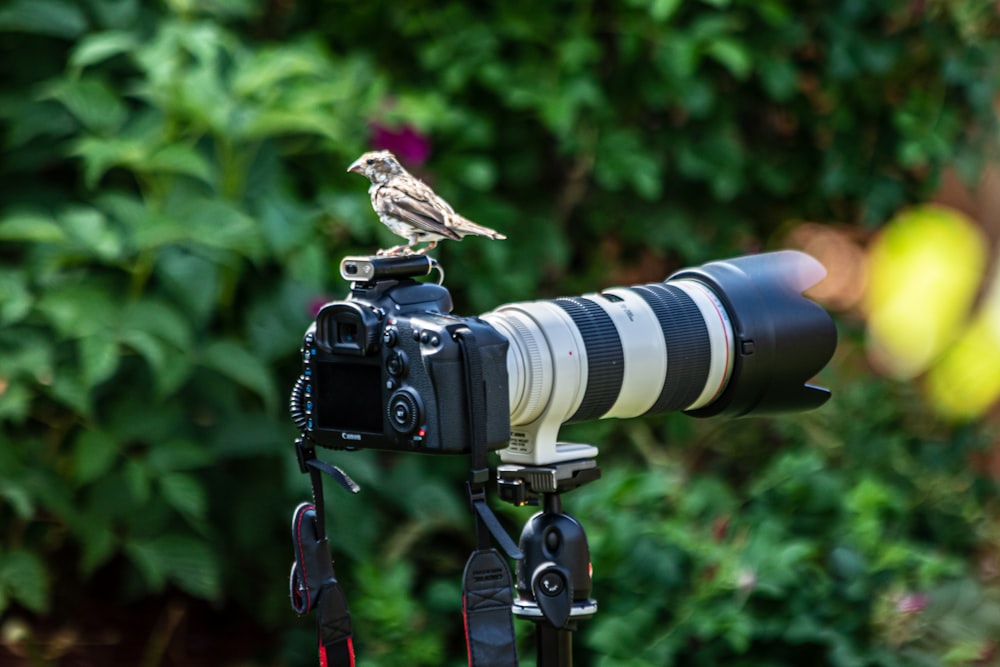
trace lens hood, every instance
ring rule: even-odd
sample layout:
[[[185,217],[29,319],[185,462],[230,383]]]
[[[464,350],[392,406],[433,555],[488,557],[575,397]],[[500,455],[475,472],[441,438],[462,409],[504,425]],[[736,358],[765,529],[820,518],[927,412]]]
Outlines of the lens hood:
[[[733,372],[725,391],[713,403],[686,413],[698,417],[725,415],[732,417],[814,409],[825,403],[830,395],[828,390],[807,384],[832,357],[837,341],[836,329],[830,316],[818,305],[802,296],[803,292],[820,281],[826,274],[824,267],[815,259],[801,252],[788,250],[707,263],[699,267],[682,270],[670,277],[668,281],[691,280],[701,282],[715,293],[729,314],[735,338]]]

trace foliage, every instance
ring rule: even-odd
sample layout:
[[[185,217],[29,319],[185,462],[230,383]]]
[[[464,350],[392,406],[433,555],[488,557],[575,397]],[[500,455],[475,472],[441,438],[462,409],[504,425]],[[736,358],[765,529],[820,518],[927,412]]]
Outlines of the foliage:
[[[510,241],[442,244],[439,255],[463,315],[516,299],[590,290],[614,282],[659,280],[679,265],[768,246],[789,220],[816,219],[874,225],[930,192],[945,162],[973,177],[994,130],[998,19],[970,1],[914,3],[632,0],[622,3],[378,4],[170,0],[156,7],[136,0],[14,0],[0,9],[2,68],[0,190],[0,610],[62,620],[74,610],[52,604],[59,594],[83,599],[99,577],[121,604],[178,590],[282,633],[286,662],[311,664],[312,640],[286,609],[287,516],[306,490],[289,445],[294,434],[283,407],[313,303],[345,291],[333,270],[340,257],[395,242],[369,212],[364,183],[343,171],[374,135],[404,129],[430,142],[430,160],[411,166],[468,217],[505,232]],[[956,664],[971,640],[945,633],[928,642],[893,615],[892,596],[976,578],[971,557],[994,539],[994,489],[968,469],[968,456],[982,442],[970,431],[922,421],[918,403],[851,370],[835,375],[838,400],[814,415],[746,424],[695,423],[683,417],[579,427],[579,439],[602,444],[606,478],[566,501],[590,530],[601,611],[582,631],[585,664],[914,664]],[[460,491],[464,461],[365,453],[331,455],[363,485],[361,497],[332,497],[330,522],[366,665],[462,664],[458,576],[472,540]],[[512,528],[525,512],[503,509]]]

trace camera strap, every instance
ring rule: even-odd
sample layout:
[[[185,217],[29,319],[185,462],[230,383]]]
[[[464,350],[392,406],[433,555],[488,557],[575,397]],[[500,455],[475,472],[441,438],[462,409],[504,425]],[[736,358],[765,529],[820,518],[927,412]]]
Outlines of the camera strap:
[[[315,503],[302,503],[295,509],[291,526],[294,549],[294,560],[290,575],[290,598],[293,611],[301,616],[315,609],[317,617],[319,662],[321,667],[354,667],[355,661],[350,614],[344,592],[336,578],[327,535],[325,531],[322,474],[328,474],[347,490],[356,493],[361,489],[342,470],[316,458],[315,451],[301,439],[295,441],[301,469],[309,474]]]
[[[480,353],[474,335],[470,329],[462,327],[454,333],[462,354],[468,404],[471,468],[467,489],[476,524],[477,547],[467,562],[463,576],[463,616],[470,667],[516,667],[518,663],[512,614],[513,586],[510,568],[501,555],[491,545],[491,535],[510,557],[519,561],[523,554],[504,529],[486,501],[486,490],[490,477],[486,423],[486,397]]]

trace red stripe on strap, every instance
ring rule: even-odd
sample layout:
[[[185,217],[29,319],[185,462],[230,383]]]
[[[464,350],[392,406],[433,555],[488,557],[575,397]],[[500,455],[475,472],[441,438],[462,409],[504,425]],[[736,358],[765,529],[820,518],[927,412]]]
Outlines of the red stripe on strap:
[[[462,600],[463,622],[464,631],[466,642],[469,667],[473,667],[472,662],[471,644],[470,640],[468,622],[466,603],[466,596],[463,592]]]

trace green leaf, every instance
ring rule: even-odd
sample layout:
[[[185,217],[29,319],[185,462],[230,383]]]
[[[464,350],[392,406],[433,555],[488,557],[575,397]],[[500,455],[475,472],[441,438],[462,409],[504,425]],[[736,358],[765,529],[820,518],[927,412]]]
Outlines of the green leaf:
[[[320,49],[300,44],[284,44],[279,48],[268,48],[262,49],[241,64],[233,79],[232,86],[236,94],[247,97],[256,96],[264,92],[280,90],[291,82],[298,81],[321,80],[329,73],[329,60],[324,57]]]
[[[0,10],[0,32],[19,32],[63,38],[73,38],[87,30],[87,20],[78,3],[65,0],[14,0]]]
[[[0,555],[0,589],[6,592],[11,599],[23,605],[28,609],[37,613],[44,613],[48,610],[49,600],[49,584],[44,564],[36,554],[23,550],[16,550]]]
[[[264,402],[268,409],[273,409],[277,403],[277,392],[271,375],[268,369],[257,357],[252,355],[240,342],[221,340],[212,343],[202,350],[200,357],[201,364],[218,372],[245,388],[255,392]]]
[[[185,175],[198,179],[206,183],[211,184],[214,178],[212,166],[198,150],[193,147],[180,144],[171,144],[155,151],[140,163],[127,165],[138,173],[169,173]]]
[[[714,39],[707,44],[706,53],[721,64],[738,80],[745,80],[751,71],[752,63],[750,53],[743,43],[731,38],[723,37]]]
[[[141,164],[147,155],[147,147],[139,140],[128,138],[105,138],[87,137],[78,141],[74,146],[71,154],[80,157],[84,164],[84,178],[86,185],[90,188],[96,187],[98,183],[106,172],[117,166],[132,164]]]
[[[134,137],[97,138],[89,137],[78,141],[72,153],[84,159],[85,176],[88,186],[94,187],[106,172],[115,167],[125,168],[138,174],[177,174],[189,176],[210,184],[214,178],[212,166],[195,148],[179,144],[158,147],[150,143],[150,138]]]
[[[268,192],[260,197],[255,204],[255,216],[260,222],[262,232],[274,254],[282,256],[299,246],[312,243],[314,231],[310,223],[315,211],[310,207],[304,206],[286,193],[276,192]]]
[[[164,399],[169,397],[179,390],[189,378],[194,368],[194,364],[187,350],[177,350],[162,347],[164,365],[154,380],[158,399]]]
[[[121,320],[123,329],[131,331],[139,331],[153,335],[180,349],[186,350],[190,344],[192,336],[191,327],[187,320],[174,306],[163,300],[151,297],[147,297],[127,305],[123,311]]]
[[[151,494],[150,481],[150,473],[142,462],[132,459],[128,459],[125,464],[124,471],[124,476],[132,497],[139,506],[147,502]]]
[[[31,310],[33,303],[33,298],[26,285],[24,274],[18,271],[0,269],[0,325],[10,325],[23,319]]]
[[[75,441],[73,451],[73,457],[75,476],[79,482],[85,484],[93,481],[102,476],[110,470],[119,452],[118,444],[114,435],[98,430],[88,429],[82,431]]]
[[[193,234],[181,216],[169,216],[145,212],[141,218],[135,218],[128,221],[132,229],[132,241],[138,250],[150,250],[177,244],[184,244],[191,241]]]
[[[675,13],[682,3],[682,0],[653,0],[649,7],[649,11],[651,16],[655,21],[662,22],[669,20]]]
[[[0,479],[0,497],[6,500],[20,518],[24,519],[28,519],[34,514],[35,508],[30,489],[25,486],[20,480],[16,481],[9,479]],[[3,415],[2,410],[0,410],[0,415]]]
[[[188,350],[192,336],[191,326],[187,319],[172,305],[165,301],[148,297],[127,305],[122,312],[120,328],[117,333],[118,340],[139,353],[150,367],[159,398],[163,398],[179,388],[191,371],[192,363],[188,356]]]
[[[133,541],[126,544],[126,551],[154,589],[162,589],[167,580],[174,582],[183,590],[196,596],[208,600],[219,600],[222,596],[219,565],[215,556],[203,542],[190,538],[177,535],[167,535],[147,541]]]
[[[167,352],[161,339],[149,332],[132,329],[122,330],[119,336],[121,342],[139,353],[149,366],[154,378],[166,371]]]
[[[140,24],[144,8],[142,0],[92,0],[87,4],[94,17],[96,25],[105,28],[113,28],[125,30],[133,29]]]
[[[342,141],[344,133],[337,118],[320,110],[310,113],[292,109],[265,109],[254,112],[246,117],[238,128],[240,138],[247,140],[254,140],[298,134],[314,134],[326,137],[334,141]]]
[[[52,396],[69,408],[83,415],[90,416],[92,408],[91,394],[84,385],[78,373],[64,372],[55,373],[50,389]]]
[[[143,576],[150,590],[154,592],[161,592],[164,588],[168,577],[167,567],[163,560],[162,555],[158,550],[155,544],[151,542],[136,542],[130,541],[125,543],[124,550],[129,558]]]
[[[100,524],[88,527],[85,535],[81,536],[82,552],[80,564],[81,572],[86,576],[92,575],[99,567],[105,563],[114,555],[117,542],[115,535],[110,528],[110,524]]]
[[[73,206],[60,213],[59,217],[65,230],[71,235],[84,247],[98,257],[106,261],[111,261],[121,258],[123,246],[121,235],[109,225],[108,221],[102,212],[96,209],[82,206]]]
[[[57,221],[49,216],[38,213],[23,212],[10,215],[0,220],[0,240],[14,242],[41,243],[58,243],[66,240],[66,234]]]
[[[96,282],[64,285],[47,291],[39,301],[38,308],[52,324],[60,335],[69,338],[75,338],[96,334],[107,330],[110,323],[114,321],[119,306],[115,301],[115,296]]]
[[[113,87],[102,79],[94,77],[62,80],[52,86],[44,97],[53,99],[59,102],[89,130],[103,134],[115,132],[123,125],[128,115],[127,109]]]
[[[75,47],[69,59],[70,65],[81,69],[120,54],[133,52],[138,46],[136,33],[121,31],[106,31],[87,35]]]
[[[194,521],[205,519],[208,503],[205,489],[199,481],[191,475],[183,473],[170,473],[158,478],[163,496],[167,503],[187,519]]]
[[[172,217],[171,228],[179,224],[183,225],[189,241],[211,247],[238,253],[253,259],[259,257],[264,248],[263,239],[256,221],[231,203],[222,199],[206,199],[195,197],[188,197],[178,203],[167,212]]]
[[[80,361],[81,380],[88,389],[92,389],[112,375],[119,366],[119,348],[116,340],[107,334],[97,334],[80,338],[78,342]]]
[[[186,440],[171,440],[163,443],[149,452],[147,460],[150,467],[160,473],[166,473],[210,466],[213,462],[214,454],[211,448],[202,442],[194,442]]]
[[[985,640],[970,640],[966,639],[959,642],[947,650],[942,659],[946,665],[958,665],[982,664],[984,656],[990,656],[993,648],[993,642]]]
[[[793,97],[797,90],[797,71],[793,65],[785,60],[775,59],[765,59],[758,63],[758,69],[762,84],[770,97],[775,100],[781,102],[787,101]]]

